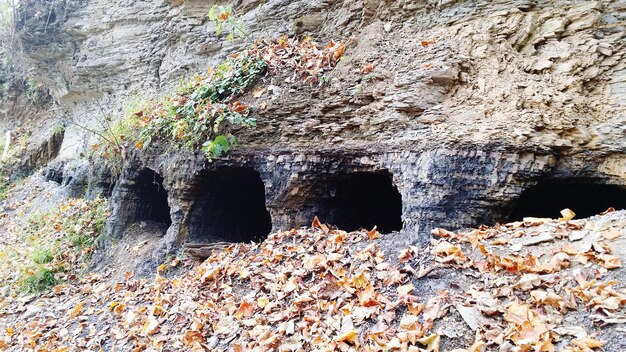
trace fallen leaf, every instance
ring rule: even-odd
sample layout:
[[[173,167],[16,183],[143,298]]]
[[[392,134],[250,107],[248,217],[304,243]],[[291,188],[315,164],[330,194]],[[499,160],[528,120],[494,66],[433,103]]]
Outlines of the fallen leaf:
[[[561,209],[560,213],[562,216],[563,217],[558,220],[560,221],[568,221],[573,219],[576,215],[573,211],[567,208],[562,210]]]
[[[360,274],[353,277],[351,281],[353,287],[358,288],[363,288],[369,285],[369,280],[365,274],[364,273],[360,273]]]
[[[610,228],[609,230],[602,231],[601,234],[605,239],[609,240],[613,240],[617,238],[621,237],[622,233],[623,232],[618,229],[614,228]]]
[[[259,87],[255,89],[254,89],[252,94],[254,98],[260,98],[266,90],[267,89],[263,87]]]
[[[235,318],[240,319],[245,318],[249,318],[252,314],[254,312],[255,306],[254,304],[248,301],[243,301],[240,305],[237,311],[234,315]]]
[[[405,284],[407,285],[400,286],[397,288],[397,292],[401,295],[407,295],[413,291],[414,287],[412,284]]]
[[[359,70],[361,74],[366,74],[371,73],[374,69],[375,67],[373,63],[368,63],[370,64],[363,65]]]
[[[575,346],[584,350],[588,350],[598,348],[604,346],[605,343],[587,336],[581,339],[578,339],[571,341],[571,344]]]
[[[142,327],[142,332],[146,335],[151,335],[155,334],[158,328],[159,324],[158,320],[152,315],[150,313],[147,318]]]
[[[439,352],[440,348],[440,335],[438,334],[433,334],[431,335],[417,340],[417,342],[425,346],[425,351]]]
[[[83,302],[79,302],[70,312],[70,317],[73,318],[74,318],[81,314],[83,310],[84,304]]]
[[[597,259],[600,260],[600,265],[607,269],[612,269],[621,268],[622,266],[620,258],[618,256],[606,254],[601,254],[596,256]]]
[[[371,230],[367,232],[368,238],[370,240],[372,240],[377,239],[381,237],[379,231],[378,233],[377,228],[375,225],[374,228]]]

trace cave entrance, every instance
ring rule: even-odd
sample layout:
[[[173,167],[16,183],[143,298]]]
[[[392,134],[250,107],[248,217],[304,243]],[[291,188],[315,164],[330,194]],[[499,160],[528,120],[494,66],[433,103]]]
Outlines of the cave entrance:
[[[163,178],[153,170],[146,168],[140,172],[137,180],[136,187],[137,202],[135,207],[134,222],[145,221],[150,221],[162,224],[169,227],[172,223],[170,215],[170,208],[168,204],[168,195],[163,186]]]
[[[339,174],[331,178],[327,184],[326,193],[323,197],[317,213],[321,221],[335,225],[344,230],[351,231],[363,228],[372,229],[375,225],[380,233],[388,233],[401,230],[403,226],[402,217],[402,197],[392,181],[392,176],[387,170],[378,172],[355,172]]]
[[[520,221],[525,217],[537,217],[558,218],[562,209],[568,208],[576,213],[576,218],[584,218],[599,214],[611,207],[618,209],[626,209],[626,187],[615,185],[595,183],[583,180],[552,180],[542,182],[524,191],[516,203],[508,221]]]
[[[231,242],[256,242],[264,240],[270,232],[272,227],[271,218],[265,204],[265,189],[259,173],[250,167],[219,167],[215,170],[205,172],[200,175],[194,196],[194,204],[191,211],[189,225],[189,237],[191,242],[202,243],[220,240]]]

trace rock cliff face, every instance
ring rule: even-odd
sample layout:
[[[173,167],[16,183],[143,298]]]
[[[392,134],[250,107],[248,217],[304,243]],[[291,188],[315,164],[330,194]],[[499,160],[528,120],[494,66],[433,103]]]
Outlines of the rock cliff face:
[[[405,241],[426,241],[433,226],[456,228],[506,220],[536,209],[538,189],[550,190],[549,184],[567,185],[560,193],[542,194],[550,209],[591,205],[588,211],[600,211],[609,206],[621,207],[618,199],[608,203],[593,194],[621,192],[625,184],[626,81],[625,32],[626,4],[622,1],[422,1],[386,0],[261,1],[241,0],[234,5],[254,36],[309,35],[316,41],[341,40],[348,42],[346,54],[323,86],[310,86],[280,75],[264,77],[258,84],[272,87],[262,99],[266,108],[255,110],[260,126],[244,133],[239,150],[209,164],[203,156],[165,148],[138,152],[129,157],[113,191],[113,217],[108,230],[118,238],[132,222],[150,220],[169,225],[162,249],[186,241],[242,240],[241,234],[251,227],[282,229],[309,223],[316,213],[324,221],[369,226],[375,223],[389,231],[400,230]],[[116,113],[133,96],[157,96],[172,89],[179,79],[218,62],[244,45],[216,35],[214,26],[205,16],[213,2],[192,0],[178,1],[25,0],[20,11],[19,35],[26,58],[54,99],[59,116],[97,129],[99,117]],[[95,137],[73,125],[69,125],[57,160],[75,191],[77,178],[103,189],[110,185],[74,159]],[[226,168],[240,170],[243,176],[234,184],[211,175]],[[229,204],[207,185],[222,183],[236,199]],[[264,210],[238,207],[239,201],[262,205],[263,199],[272,224],[266,223]],[[255,107],[260,100],[248,95],[243,99]],[[167,204],[152,194],[165,191]],[[146,185],[146,172],[153,177]],[[371,72],[360,70],[369,65]]]

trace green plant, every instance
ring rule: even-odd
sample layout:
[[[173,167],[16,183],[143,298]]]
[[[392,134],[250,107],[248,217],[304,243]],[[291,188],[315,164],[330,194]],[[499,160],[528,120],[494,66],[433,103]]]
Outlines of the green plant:
[[[2,163],[0,163],[0,202],[6,199],[8,192],[14,188],[22,184],[24,180],[23,176],[12,179],[3,175],[2,167]]]
[[[43,267],[39,267],[31,272],[27,273],[28,277],[23,281],[20,287],[21,292],[29,294],[42,292],[56,286],[59,282],[55,276],[55,273],[52,271]]]
[[[31,255],[31,259],[37,264],[46,264],[52,261],[54,258],[53,254],[51,253],[49,249],[38,249]]]
[[[11,36],[12,41],[14,22],[15,24],[16,13],[18,6],[18,0],[0,0],[0,30],[3,34]]]
[[[138,140],[138,135],[139,131],[142,126],[142,119],[136,112],[149,107],[152,102],[147,100],[140,99],[135,95],[124,102],[123,114],[117,117],[106,113],[103,107],[97,105],[98,110],[90,112],[92,116],[101,128],[91,128],[75,121],[71,118],[69,113],[65,112],[65,122],[71,124],[88,131],[99,137],[99,142],[91,145],[91,153],[87,154],[91,158],[99,158],[111,172],[113,179],[121,173],[123,165],[130,143]]]
[[[175,96],[166,98],[165,102],[155,105],[151,111],[141,111],[139,116],[147,116],[146,125],[141,132],[139,146],[148,145],[158,138],[167,138],[173,141],[181,147],[192,149],[201,149],[209,158],[222,156],[236,145],[237,140],[232,130],[237,128],[255,126],[257,121],[249,116],[249,108],[234,99],[244,93],[267,68],[266,62],[258,57],[242,53],[228,60],[214,69],[209,70],[206,76],[198,76],[182,85],[178,92]]]
[[[233,55],[223,63],[215,67],[210,67],[204,75],[196,75],[182,82],[176,92],[133,109],[122,118],[113,122],[110,117],[105,118],[104,129],[100,131],[77,125],[101,137],[101,143],[93,145],[94,152],[103,157],[113,173],[119,173],[129,148],[135,147],[141,149],[156,144],[202,152],[210,159],[219,157],[233,149],[237,144],[236,133],[243,128],[256,126],[256,119],[250,116],[250,108],[236,99],[244,95],[260,76],[267,72],[271,73],[287,68],[292,69],[294,77],[298,77],[305,83],[322,85],[330,83],[330,77],[323,74],[332,69],[343,56],[346,47],[344,43],[332,41],[326,46],[321,46],[308,38],[302,40],[292,39],[284,36],[279,39],[255,42],[248,50]],[[222,21],[228,20],[233,8],[214,8],[211,18],[223,12]],[[259,98],[262,92],[257,96],[253,93],[253,98]]]
[[[251,40],[250,34],[244,23],[236,15],[232,6],[213,5],[209,11],[207,16],[216,26],[216,34],[220,35],[225,27],[230,30],[226,40],[232,41],[236,38]]]
[[[32,104],[36,104],[39,102],[39,98],[40,86],[34,78],[29,78],[26,80],[27,96]]]
[[[97,198],[92,201],[81,199],[72,199],[50,212],[31,216],[24,231],[22,247],[16,247],[11,250],[5,249],[2,253],[4,257],[11,256],[13,262],[19,263],[19,277],[13,280],[21,292],[34,293],[45,290],[83,272],[88,268],[92,254],[96,248],[104,230],[106,219],[108,215],[108,200]],[[4,275],[10,275],[16,270],[0,271]]]
[[[12,185],[8,178],[3,176],[0,176],[0,202],[6,199],[6,195],[8,191],[12,188]]]

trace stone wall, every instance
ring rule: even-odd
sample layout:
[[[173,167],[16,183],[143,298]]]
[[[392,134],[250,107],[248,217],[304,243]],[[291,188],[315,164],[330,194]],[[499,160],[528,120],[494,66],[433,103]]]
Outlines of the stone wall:
[[[314,216],[327,213],[325,199],[333,196],[328,187],[337,176],[357,172],[373,172],[388,171],[402,199],[402,227],[400,234],[401,242],[414,244],[427,242],[434,227],[456,229],[508,221],[524,191],[539,183],[552,181],[571,185],[574,198],[544,200],[555,204],[559,211],[575,199],[579,185],[613,185],[624,186],[623,178],[606,172],[605,166],[625,163],[624,156],[615,154],[593,159],[581,155],[564,158],[551,153],[505,151],[494,148],[488,151],[482,148],[466,148],[461,150],[445,148],[416,152],[409,151],[362,154],[318,151],[306,154],[299,150],[251,150],[242,148],[228,157],[208,163],[203,156],[179,153],[153,155],[148,157],[144,154],[138,155],[128,167],[113,193],[113,215],[109,224],[111,233],[119,237],[132,222],[133,208],[138,200],[134,196],[138,171],[148,167],[164,177],[163,187],[167,190],[172,224],[162,242],[163,248],[170,249],[186,241],[198,242],[198,238],[189,234],[192,211],[199,200],[198,183],[203,172],[228,167],[247,167],[257,172],[265,187],[265,205],[271,216],[273,230],[309,225]],[[204,238],[206,242],[235,239],[226,237]],[[246,214],[238,214],[238,221],[246,221]],[[556,210],[550,217],[559,217]]]
[[[137,205],[134,188],[140,171],[149,167],[164,178],[163,186],[168,192],[171,224],[163,241],[164,249],[187,240],[191,211],[198,199],[197,181],[203,172],[225,166],[254,168],[264,184],[265,202],[274,230],[309,224],[313,216],[327,211],[323,207],[337,176],[358,172],[389,173],[402,201],[402,235],[407,242],[426,242],[432,226],[455,228],[507,220],[523,191],[545,180],[576,180],[581,183],[626,185],[623,135],[626,130],[626,58],[623,1],[427,1],[275,0],[265,1],[241,0],[233,4],[253,35],[260,38],[309,35],[316,41],[342,40],[348,45],[345,57],[328,76],[328,84],[312,86],[293,78],[292,72],[275,72],[259,80],[259,87],[268,88],[262,97],[244,96],[241,100],[252,107],[259,127],[241,133],[241,147],[227,157],[208,163],[203,156],[162,147],[133,152],[113,192],[113,217],[108,231],[119,237],[133,220],[132,214]],[[51,93],[59,109],[77,122],[97,129],[103,116],[120,114],[124,103],[138,97],[160,96],[172,89],[180,78],[201,71],[245,46],[242,42],[227,42],[205,15],[213,2],[194,0],[179,1],[25,0],[20,14],[19,33],[26,58]],[[66,131],[58,160],[72,160],[96,138],[72,124]],[[66,170],[83,170],[85,183],[107,185],[103,178],[85,172],[86,166]],[[374,68],[370,73],[362,70],[367,64]]]

